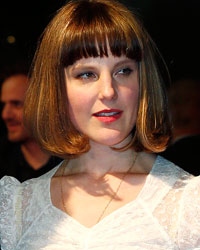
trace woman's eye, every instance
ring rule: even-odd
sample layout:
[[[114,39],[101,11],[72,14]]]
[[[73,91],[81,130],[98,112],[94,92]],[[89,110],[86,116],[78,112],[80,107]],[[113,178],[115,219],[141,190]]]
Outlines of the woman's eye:
[[[117,74],[122,75],[129,76],[132,72],[133,70],[131,68],[127,67],[125,68],[123,68],[118,71]]]
[[[81,73],[77,75],[77,78],[82,79],[93,79],[94,78],[95,80],[96,76],[94,73],[90,72],[83,72],[85,73]]]

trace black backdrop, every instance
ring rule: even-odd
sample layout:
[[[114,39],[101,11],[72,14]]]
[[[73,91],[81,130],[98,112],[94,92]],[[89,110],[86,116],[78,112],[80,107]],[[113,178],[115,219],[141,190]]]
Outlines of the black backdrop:
[[[166,61],[170,71],[173,80],[185,77],[199,78],[199,52],[200,40],[199,35],[200,31],[199,24],[200,0],[141,0],[121,0],[130,7],[137,10],[147,29],[155,41]],[[1,3],[0,12],[0,70],[7,64],[12,63],[23,57],[31,61],[36,47],[37,41],[44,28],[55,13],[66,1],[62,0],[43,0],[39,1],[35,0],[21,1],[5,1]],[[7,43],[8,36],[14,36],[16,40],[15,43]]]

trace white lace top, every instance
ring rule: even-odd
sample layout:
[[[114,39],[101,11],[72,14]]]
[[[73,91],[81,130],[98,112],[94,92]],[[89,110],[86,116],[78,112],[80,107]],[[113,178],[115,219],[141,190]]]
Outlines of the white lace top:
[[[50,181],[58,167],[55,168],[46,174],[36,179],[29,180],[21,184],[15,179],[11,177],[5,177],[1,179],[0,184],[1,188],[0,195],[0,219],[1,245],[3,250],[64,250],[134,250],[138,249],[165,250],[175,249],[187,250],[200,249],[200,177],[193,177],[162,157],[157,157],[156,161],[151,172],[147,178],[146,183],[136,199],[115,211],[91,228],[87,228],[65,213],[53,206],[50,197]]]

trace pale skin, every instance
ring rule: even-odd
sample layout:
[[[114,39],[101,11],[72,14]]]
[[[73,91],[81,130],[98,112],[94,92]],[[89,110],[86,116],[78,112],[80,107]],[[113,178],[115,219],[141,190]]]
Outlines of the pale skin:
[[[137,64],[134,60],[129,59],[124,56],[114,57],[110,52],[108,57],[98,58],[84,58],[67,67],[65,72],[66,76],[66,85],[69,104],[69,109],[72,122],[80,132],[85,134],[89,137],[91,149],[77,158],[68,161],[68,163],[61,166],[51,181],[51,197],[53,205],[72,217],[83,226],[90,228],[94,226],[110,214],[136,198],[144,185],[147,176],[156,160],[154,154],[138,153],[134,166],[132,166],[137,153],[132,149],[121,152],[112,150],[111,146],[117,148],[127,144],[131,138],[131,131],[136,121],[138,97],[139,86]],[[116,109],[122,111],[122,115],[111,122],[107,122],[98,119],[92,114],[109,109]],[[123,179],[117,194],[113,199],[113,197],[122,179]],[[106,208],[108,203],[112,198],[111,204]],[[78,102],[74,96],[78,96]],[[126,172],[130,169],[129,173]]]

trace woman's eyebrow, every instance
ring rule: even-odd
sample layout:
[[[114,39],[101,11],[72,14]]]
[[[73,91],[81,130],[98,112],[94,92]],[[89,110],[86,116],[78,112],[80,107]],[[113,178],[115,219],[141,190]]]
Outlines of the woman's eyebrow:
[[[81,70],[95,70],[93,69],[97,68],[97,66],[95,67],[94,65],[84,64],[78,64],[80,65],[71,66],[73,67],[69,69],[69,73],[70,72]]]
[[[121,60],[114,65],[116,67],[117,67],[123,64],[130,63],[135,64],[135,61],[132,59],[123,59],[125,60]]]

